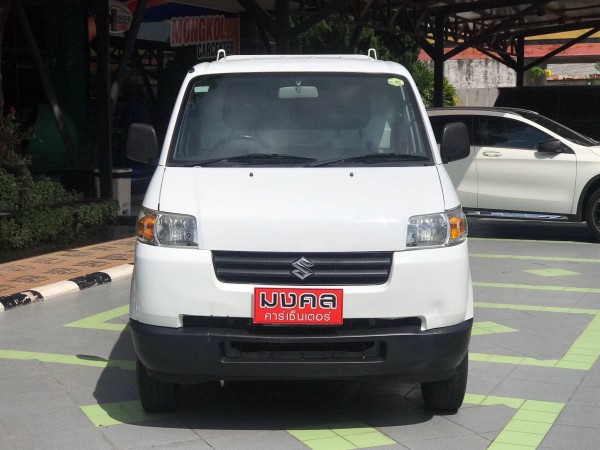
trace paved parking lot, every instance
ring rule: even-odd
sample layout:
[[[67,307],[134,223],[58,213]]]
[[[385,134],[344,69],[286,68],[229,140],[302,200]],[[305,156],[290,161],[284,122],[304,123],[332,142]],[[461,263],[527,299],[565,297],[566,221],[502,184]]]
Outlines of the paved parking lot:
[[[128,278],[0,313],[0,449],[128,448],[253,449],[347,449],[379,447],[393,449],[596,449],[600,440],[600,291],[600,245],[593,241],[583,226],[486,222],[475,220],[471,222],[470,252],[475,294],[475,325],[470,351],[470,374],[465,404],[457,414],[435,416],[424,410],[418,386],[378,380],[367,382],[258,382],[211,384],[183,388],[180,393],[181,408],[174,414],[146,415],[140,408],[135,387],[134,356],[127,327]]]

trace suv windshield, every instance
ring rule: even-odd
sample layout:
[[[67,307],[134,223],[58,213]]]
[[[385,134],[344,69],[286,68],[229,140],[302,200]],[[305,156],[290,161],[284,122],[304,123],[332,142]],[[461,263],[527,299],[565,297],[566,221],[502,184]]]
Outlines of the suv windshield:
[[[341,166],[368,166],[429,165],[433,163],[421,116],[408,81],[396,75],[339,73],[252,73],[208,75],[195,78],[188,89],[187,98],[178,121],[175,142],[170,149],[169,166],[207,166],[211,167],[261,165],[322,167]]]

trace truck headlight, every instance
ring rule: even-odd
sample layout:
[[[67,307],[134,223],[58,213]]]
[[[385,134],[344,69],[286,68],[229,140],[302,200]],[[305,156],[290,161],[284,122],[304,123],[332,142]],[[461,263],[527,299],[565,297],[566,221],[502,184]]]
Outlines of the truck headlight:
[[[421,248],[447,246],[457,245],[466,239],[468,232],[467,221],[461,207],[442,213],[414,216],[409,219],[406,242],[406,250]]]
[[[138,217],[137,224],[137,235],[138,241],[146,244],[158,246],[198,247],[198,240],[197,223],[194,216],[188,215],[161,212],[148,209],[142,208]]]

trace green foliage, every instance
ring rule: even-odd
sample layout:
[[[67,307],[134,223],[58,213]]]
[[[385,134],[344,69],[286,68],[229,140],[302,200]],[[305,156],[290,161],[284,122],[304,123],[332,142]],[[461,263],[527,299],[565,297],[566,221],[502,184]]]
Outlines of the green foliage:
[[[421,61],[416,61],[409,69],[414,79],[426,107],[433,107],[434,78],[434,72],[428,65]],[[447,107],[457,105],[459,102],[456,88],[444,77],[443,84],[443,106]]]
[[[552,71],[548,69],[544,69],[544,68],[537,66],[535,66],[531,68],[527,71],[534,77],[541,77],[545,75],[548,76],[552,76]]]
[[[379,33],[370,28],[362,28],[356,42],[356,46],[352,49],[352,44],[357,25],[351,21],[338,22],[331,20],[323,20],[300,35],[291,45],[292,52],[308,54],[338,54],[357,53],[366,54],[369,48],[376,48],[378,59],[398,62],[406,67],[412,74],[426,107],[433,107],[433,95],[434,75],[432,70],[424,63],[418,60],[419,48],[411,38],[387,33]],[[443,100],[444,106],[454,106],[458,104],[458,98],[456,88],[444,77],[443,92]]]
[[[88,237],[115,220],[118,210],[118,201],[91,202],[84,202],[80,193],[67,191],[57,182],[47,179],[34,181],[28,171],[16,175],[0,168],[0,212],[8,214],[0,217],[0,250],[21,249],[48,243],[56,244],[69,242]]]
[[[376,35],[378,36],[382,45],[389,51],[389,58],[380,58],[382,59],[386,59],[397,62],[408,68],[410,68],[416,61],[417,63],[420,51],[419,47],[414,40],[407,36],[398,35],[389,33],[381,33]]]
[[[33,130],[23,130],[17,120],[15,113],[11,112],[8,116],[0,118],[0,251],[23,249],[38,245],[67,243],[87,237],[113,222],[118,212],[118,201],[106,201],[94,203],[84,202],[82,194],[74,191],[68,191],[58,182],[48,179],[34,180],[28,169],[29,158],[22,151],[25,142],[33,137]]]
[[[293,53],[314,54],[343,54],[354,53],[367,54],[369,48],[376,48],[378,59],[394,61],[409,67],[418,58],[419,48],[411,38],[385,33],[379,33],[370,28],[362,28],[358,30],[356,24],[350,20],[343,21],[323,20],[310,28],[289,44]],[[358,37],[354,36],[358,32]]]
[[[5,168],[14,173],[19,173],[26,169],[30,162],[30,158],[22,153],[23,144],[34,136],[33,129],[23,129],[16,117],[15,111],[11,111],[7,116],[0,116],[0,168]]]

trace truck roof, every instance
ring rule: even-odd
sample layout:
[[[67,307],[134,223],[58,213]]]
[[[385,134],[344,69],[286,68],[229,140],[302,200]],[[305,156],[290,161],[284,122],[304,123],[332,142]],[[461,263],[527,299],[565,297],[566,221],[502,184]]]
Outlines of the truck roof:
[[[399,64],[391,62],[378,60],[365,55],[350,54],[346,55],[231,55],[209,63],[202,63],[195,66],[193,70],[194,74],[229,73],[272,72],[343,72],[366,73],[394,73],[408,76],[406,69]]]

